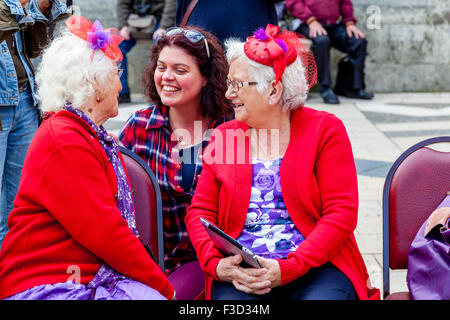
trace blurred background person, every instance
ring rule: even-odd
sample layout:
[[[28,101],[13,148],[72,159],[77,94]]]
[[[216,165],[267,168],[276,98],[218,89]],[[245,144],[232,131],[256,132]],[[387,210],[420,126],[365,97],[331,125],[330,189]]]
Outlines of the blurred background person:
[[[342,121],[332,114],[304,107],[308,91],[317,82],[314,59],[310,51],[304,50],[297,34],[287,31],[281,32],[278,26],[268,25],[266,29],[260,29],[244,43],[234,40],[226,42],[227,59],[230,65],[226,97],[234,104],[236,118],[216,128],[203,159],[203,168],[196,191],[186,215],[186,225],[201,265],[206,274],[206,299],[256,300],[260,299],[313,300],[334,300],[379,299],[379,290],[369,287],[370,282],[364,261],[359,251],[353,232],[356,227],[358,210],[358,192],[356,170],[350,142]],[[240,255],[225,257],[215,246],[199,219],[207,219],[257,254],[263,268],[246,268],[241,266],[242,259]]]
[[[119,46],[122,52],[124,58],[122,64],[123,73],[121,77],[122,89],[119,96],[119,103],[127,103],[131,102],[130,91],[128,80],[128,64],[126,56],[132,49],[136,45],[136,41],[140,39],[155,40],[164,34],[165,30],[170,27],[174,26],[176,10],[176,0],[118,0],[117,5],[117,16],[120,33],[124,40]],[[133,33],[133,27],[129,24],[145,26],[150,25],[150,33]]]
[[[364,79],[364,72],[367,44],[364,33],[356,26],[356,19],[353,14],[353,6],[351,0],[335,0],[331,1],[311,0],[286,0],[286,6],[294,18],[300,19],[302,23],[296,31],[313,41],[313,50],[317,64],[319,88],[319,92],[324,102],[332,104],[339,104],[339,100],[332,88],[332,82],[329,63],[330,55],[330,48],[333,47],[344,53],[348,54],[351,75],[345,79],[351,79],[352,83],[344,84],[335,84],[348,88],[343,92],[339,92],[338,94],[352,98],[365,99],[373,99],[373,94],[365,92]]]
[[[29,59],[37,58],[50,41],[49,27],[55,27],[49,21],[57,22],[68,16],[67,7],[59,1],[39,0],[0,0],[0,73],[3,77],[0,77],[0,246],[8,229],[7,222],[9,213],[13,208],[13,202],[19,186],[21,172],[25,156],[31,141],[39,125],[39,112],[37,106],[34,68]]]
[[[97,20],[94,25],[87,19],[77,16],[65,21],[68,29],[50,45],[43,55],[37,76],[38,94],[41,110],[46,113],[43,122],[33,139],[26,157],[17,198],[9,220],[10,230],[7,234],[0,253],[0,298],[40,300],[48,299],[67,300],[110,299],[170,299],[174,297],[174,288],[141,243],[136,229],[132,194],[118,146],[114,139],[108,135],[102,124],[118,114],[118,96],[121,86],[117,64],[123,58],[118,45],[121,40],[118,30],[105,30]]]
[[[190,15],[186,23],[188,25],[193,25],[201,27],[212,33],[221,41],[222,45],[227,38],[232,37],[238,38],[244,41],[248,35],[253,33],[258,28],[266,25],[269,23],[277,25],[278,21],[277,12],[274,4],[280,1],[278,0],[207,0],[209,1],[200,0],[195,6]],[[176,25],[179,26],[192,0],[177,0],[176,21]]]
[[[145,95],[152,104],[147,108],[136,112],[128,119],[118,138],[123,145],[140,156],[149,166],[155,174],[161,190],[164,224],[164,258],[167,275],[183,264],[196,259],[196,254],[190,242],[184,221],[185,214],[195,190],[202,167],[201,157],[204,149],[209,142],[209,131],[225,121],[225,117],[231,110],[231,104],[225,98],[228,67],[222,47],[214,36],[200,28],[188,27],[170,29],[153,46],[149,62],[143,74],[143,84]]]

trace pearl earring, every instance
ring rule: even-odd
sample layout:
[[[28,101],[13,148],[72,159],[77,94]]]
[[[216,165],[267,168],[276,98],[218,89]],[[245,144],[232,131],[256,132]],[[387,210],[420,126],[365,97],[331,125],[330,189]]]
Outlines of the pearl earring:
[[[101,102],[100,101],[100,97],[98,95],[96,99],[97,103]]]

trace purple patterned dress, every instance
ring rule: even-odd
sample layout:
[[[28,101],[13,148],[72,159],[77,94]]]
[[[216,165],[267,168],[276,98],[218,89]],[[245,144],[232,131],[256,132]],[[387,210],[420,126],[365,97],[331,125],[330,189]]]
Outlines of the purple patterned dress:
[[[286,258],[289,253],[296,250],[298,246],[305,238],[296,227],[290,218],[283,199],[280,180],[280,167],[282,159],[268,160],[260,160],[253,157],[253,178],[250,202],[246,220],[242,231],[237,240],[256,254],[264,258],[277,259],[281,259]]]

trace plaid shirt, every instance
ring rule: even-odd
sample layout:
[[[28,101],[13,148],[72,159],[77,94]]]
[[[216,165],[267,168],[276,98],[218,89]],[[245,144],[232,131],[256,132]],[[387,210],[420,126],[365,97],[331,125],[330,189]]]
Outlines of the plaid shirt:
[[[145,109],[135,112],[128,120],[122,129],[119,138],[123,145],[141,157],[149,166],[155,174],[161,189],[162,204],[164,224],[165,270],[167,274],[183,264],[196,258],[196,253],[190,242],[184,221],[186,210],[190,204],[202,168],[201,155],[209,140],[211,135],[205,135],[200,149],[195,158],[195,172],[193,182],[189,192],[184,191],[182,185],[182,164],[177,161],[180,150],[176,139],[171,139],[173,131],[169,123],[167,107],[153,105]],[[208,129],[212,129],[224,122],[226,118],[222,118],[211,123]]]

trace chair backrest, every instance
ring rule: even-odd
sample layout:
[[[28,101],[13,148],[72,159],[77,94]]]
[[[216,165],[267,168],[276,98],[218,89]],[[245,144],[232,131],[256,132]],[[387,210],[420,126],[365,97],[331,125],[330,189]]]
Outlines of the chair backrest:
[[[121,146],[120,148],[130,182],[133,193],[133,198],[135,207],[136,227],[144,245],[148,246],[160,267],[164,271],[163,227],[162,204],[161,195],[159,185],[154,174],[146,163],[135,153]]]
[[[450,152],[441,152],[425,147],[431,144],[446,142],[450,143],[450,136],[444,136],[425,140],[412,146],[401,155],[392,166],[386,178],[383,193],[383,275],[384,297],[388,295],[390,290],[389,279],[389,269],[407,269],[408,252],[412,241],[420,227],[432,212],[446,196],[450,188]]]

